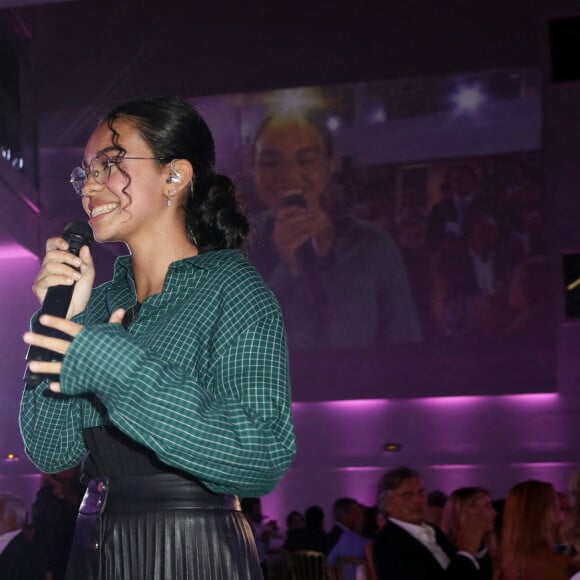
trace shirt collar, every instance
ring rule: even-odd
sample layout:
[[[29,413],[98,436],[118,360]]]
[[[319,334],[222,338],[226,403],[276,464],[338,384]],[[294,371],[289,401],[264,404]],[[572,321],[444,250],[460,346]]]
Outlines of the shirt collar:
[[[224,253],[229,252],[235,252],[238,250],[216,250],[201,253],[195,256],[175,261],[171,264],[170,269],[174,268],[181,269],[185,267],[192,267],[209,270],[213,269],[219,260],[218,257]],[[116,258],[114,269],[114,280],[128,277],[133,281],[133,275],[132,264],[130,255],[124,255]]]
[[[0,554],[1,554],[14,537],[18,535],[21,531],[19,528],[18,530],[10,532],[8,532],[2,535],[0,535]]]
[[[424,533],[426,527],[432,529],[426,524],[415,524],[408,522],[402,521],[391,517],[388,519],[406,531],[410,534],[417,539]]]

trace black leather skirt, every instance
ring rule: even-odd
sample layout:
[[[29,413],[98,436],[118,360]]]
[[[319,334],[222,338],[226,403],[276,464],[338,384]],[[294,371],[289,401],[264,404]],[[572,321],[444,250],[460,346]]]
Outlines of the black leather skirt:
[[[94,479],[90,481],[79,512],[66,578],[70,580],[257,580],[263,578],[251,528],[240,510],[238,498],[234,496],[213,494],[194,480],[171,474]]]

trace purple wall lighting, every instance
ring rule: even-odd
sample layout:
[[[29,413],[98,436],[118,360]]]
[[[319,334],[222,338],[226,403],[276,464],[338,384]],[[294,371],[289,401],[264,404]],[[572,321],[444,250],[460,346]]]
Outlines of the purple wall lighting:
[[[38,309],[38,303],[31,290],[32,283],[39,269],[39,258],[20,245],[13,243],[5,243],[0,245],[0,315],[0,347],[2,354],[0,365],[0,373],[3,378],[0,388],[0,457],[6,457],[10,452],[20,457],[24,455],[17,423],[18,409],[22,388],[22,377],[24,372],[26,347],[22,340],[22,335],[28,328],[30,316]]]
[[[570,459],[570,448],[576,428],[574,418],[567,410],[568,399],[555,393],[522,395],[449,397],[410,399],[332,401],[317,403],[294,403],[293,410],[297,436],[298,452],[292,467],[274,492],[263,499],[265,513],[282,523],[291,509],[304,510],[312,504],[321,505],[327,515],[327,525],[331,524],[331,505],[337,497],[351,496],[368,505],[374,504],[377,481],[385,470],[401,465],[407,465],[419,469],[429,489],[441,489],[449,493],[460,486],[480,485],[489,489],[495,499],[504,497],[511,486],[527,478],[537,478],[552,482],[558,489],[565,489],[568,481],[578,467]],[[401,443],[400,450],[390,453],[383,451],[384,443],[393,441]]]
[[[16,243],[12,242],[6,242],[1,244],[0,245],[0,261],[18,259],[18,260],[37,259],[36,255],[31,252],[22,246]],[[5,276],[6,270],[4,270],[4,265],[2,265],[3,275],[3,279]]]

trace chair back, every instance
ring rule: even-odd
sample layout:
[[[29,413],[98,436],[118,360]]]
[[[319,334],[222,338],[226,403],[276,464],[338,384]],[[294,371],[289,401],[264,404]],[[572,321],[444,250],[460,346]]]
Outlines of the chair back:
[[[324,553],[310,550],[289,551],[289,566],[292,580],[327,580],[327,568],[326,557]]]
[[[334,568],[334,576],[331,580],[371,580],[368,570],[366,559],[354,557],[339,557]]]
[[[288,552],[283,549],[278,549],[280,550],[268,551],[266,558],[266,580],[293,580],[290,573]]]

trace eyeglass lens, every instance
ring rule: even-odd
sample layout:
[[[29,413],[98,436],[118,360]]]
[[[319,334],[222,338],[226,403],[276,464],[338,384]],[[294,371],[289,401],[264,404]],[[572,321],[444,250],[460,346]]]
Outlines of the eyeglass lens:
[[[111,160],[105,153],[95,156],[90,162],[88,172],[98,184],[104,184],[109,179],[111,171]],[[86,183],[88,177],[86,169],[82,167],[77,167],[72,171],[70,181],[76,193],[80,195],[83,195],[82,189]]]

